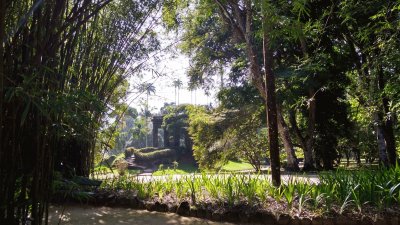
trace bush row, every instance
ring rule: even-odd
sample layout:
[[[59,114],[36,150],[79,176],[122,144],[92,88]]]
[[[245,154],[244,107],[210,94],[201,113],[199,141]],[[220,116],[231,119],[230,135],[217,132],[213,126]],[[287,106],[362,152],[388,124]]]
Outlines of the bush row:
[[[176,180],[173,176],[168,176],[164,179],[150,179],[144,182],[136,177],[121,177],[103,180],[102,187],[106,190],[118,190],[135,191],[140,199],[148,199],[157,196],[161,199],[166,195],[174,196],[180,201],[191,200],[192,203],[210,201],[226,205],[231,207],[243,203],[250,205],[269,205],[272,198],[277,202],[276,206],[282,206],[279,210],[288,209],[299,216],[304,212],[328,214],[333,212],[339,214],[356,213],[369,215],[368,211],[376,213],[386,212],[390,211],[399,215],[398,207],[400,202],[400,166],[387,169],[352,171],[339,170],[320,173],[317,182],[310,179],[299,176],[290,177],[278,188],[272,185],[269,174],[217,174],[211,175],[206,173],[183,176]]]
[[[149,153],[159,150],[159,149],[152,147],[147,147],[139,149],[137,149],[133,147],[130,147],[126,148],[125,152],[125,156],[128,157],[132,156],[135,152],[144,153]]]
[[[135,159],[136,161],[140,161],[144,162],[153,161],[157,159],[172,157],[176,156],[176,151],[173,149],[162,149],[156,150],[158,149],[153,149],[153,151],[150,151],[146,150],[142,151],[142,149],[139,149],[134,151]]]

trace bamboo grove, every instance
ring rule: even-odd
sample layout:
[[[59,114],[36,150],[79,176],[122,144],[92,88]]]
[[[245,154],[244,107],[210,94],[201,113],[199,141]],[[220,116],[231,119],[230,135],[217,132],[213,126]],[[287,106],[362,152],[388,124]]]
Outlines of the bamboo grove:
[[[159,1],[151,1],[69,0],[54,0],[20,1],[2,0],[0,6],[0,57],[0,139],[0,224],[25,224],[28,217],[31,224],[42,224],[47,213],[53,169],[63,172],[67,176],[68,174],[88,176],[93,163],[95,147],[95,138],[105,114],[118,104],[121,97],[125,96],[128,86],[127,77],[135,74],[142,69],[149,53],[158,49],[159,45],[152,28],[157,24],[155,16],[160,9]]]

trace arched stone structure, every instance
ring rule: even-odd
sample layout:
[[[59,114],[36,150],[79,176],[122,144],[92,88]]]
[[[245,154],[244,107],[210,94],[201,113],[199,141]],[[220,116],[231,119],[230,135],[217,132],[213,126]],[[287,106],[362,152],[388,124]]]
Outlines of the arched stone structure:
[[[153,128],[152,131],[153,147],[157,147],[155,148],[162,147],[169,147],[169,136],[168,132],[164,127],[163,129],[162,126],[163,120],[163,116],[154,116],[152,119]],[[164,145],[162,146],[161,147],[158,139],[159,129],[161,129],[162,127],[164,136],[163,137]]]

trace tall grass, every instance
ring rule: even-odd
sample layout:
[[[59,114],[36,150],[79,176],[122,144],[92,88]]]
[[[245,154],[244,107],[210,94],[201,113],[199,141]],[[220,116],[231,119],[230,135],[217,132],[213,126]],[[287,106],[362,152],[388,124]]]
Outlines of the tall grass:
[[[333,173],[324,173],[320,175],[320,183],[319,185],[324,192],[321,192],[330,195],[334,195],[331,197],[336,202],[341,202],[346,205],[355,205],[360,212],[363,208],[362,206],[367,204],[375,206],[381,209],[391,206],[399,202],[400,190],[400,167],[398,166],[389,169],[383,168],[375,170],[348,171],[341,169]]]
[[[171,194],[176,196],[178,200],[190,200],[193,204],[208,200],[223,204],[232,205],[245,202],[248,204],[265,203],[272,198],[281,204],[286,204],[288,209],[297,209],[300,214],[306,209],[313,210],[322,210],[326,212],[334,210],[341,214],[350,209],[358,209],[361,213],[365,205],[373,206],[381,210],[400,203],[400,167],[372,170],[348,171],[342,169],[332,172],[324,172],[319,174],[319,182],[313,183],[306,179],[300,179],[296,177],[291,177],[278,188],[272,186],[268,175],[232,174],[195,174],[184,176],[178,179],[171,176],[162,178],[155,178],[147,180],[141,180],[132,176],[125,176],[117,178],[106,179],[103,183],[101,188],[116,190],[120,189],[137,190],[138,197],[143,198],[161,197]]]

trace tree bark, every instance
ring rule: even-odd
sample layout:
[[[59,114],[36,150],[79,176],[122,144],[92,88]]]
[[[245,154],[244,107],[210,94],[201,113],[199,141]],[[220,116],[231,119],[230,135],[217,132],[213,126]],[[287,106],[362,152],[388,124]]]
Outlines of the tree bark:
[[[309,133],[306,138],[302,135],[300,130],[298,126],[297,125],[296,116],[294,110],[289,111],[289,117],[290,123],[304,152],[304,158],[303,171],[306,171],[315,170],[315,165],[314,167],[315,161],[313,155],[313,142],[310,140]]]
[[[0,52],[0,148],[3,141],[2,142],[3,134],[3,118],[4,112],[3,114],[4,108],[4,103],[3,99],[4,93],[4,76],[5,78],[4,71],[4,48],[3,41],[5,37],[5,24],[6,4],[6,0],[0,0]],[[1,150],[0,152],[0,157],[1,155]]]
[[[268,137],[269,139],[269,147],[271,162],[271,172],[273,185],[278,187],[281,183],[280,170],[280,163],[278,137],[277,113],[277,109],[275,89],[275,77],[272,70],[273,59],[273,55],[270,46],[271,44],[269,35],[270,31],[269,26],[266,20],[266,16],[264,13],[263,24],[263,47],[264,65],[266,86],[267,104],[266,110],[267,110]]]
[[[387,96],[386,96],[384,92],[385,82],[384,78],[383,69],[380,67],[378,71],[378,86],[381,93],[382,91],[382,103],[384,115],[382,119],[382,127],[383,135],[386,145],[386,149],[387,153],[388,163],[392,166],[396,165],[397,160],[396,149],[396,143],[393,128],[393,117],[391,114],[389,107],[389,100]]]
[[[294,149],[293,144],[291,141],[289,129],[282,115],[282,113],[279,105],[277,105],[278,126],[278,130],[280,134],[287,156],[287,165],[285,169],[289,171],[299,171],[298,159],[297,158]]]
[[[313,170],[315,169],[314,164],[313,153],[314,139],[314,135],[316,116],[316,106],[315,95],[316,93],[312,87],[309,87],[308,112],[309,113],[308,118],[308,131],[304,152],[304,164],[303,169],[304,171]],[[305,60],[309,58],[308,51],[306,43],[306,41],[303,35],[300,35],[300,41],[302,52],[304,56]],[[302,30],[301,28],[300,26],[300,30]]]
[[[374,119],[375,129],[377,141],[379,158],[381,164],[385,166],[387,166],[389,165],[388,158],[386,150],[386,143],[385,143],[383,127],[382,126],[380,117],[378,113],[379,112],[374,112],[374,116],[373,114]]]
[[[294,110],[292,109],[290,110],[289,111],[289,121],[291,126],[294,131],[303,151],[307,148],[306,141],[301,132],[297,124],[296,118],[296,114]]]
[[[397,162],[396,145],[396,143],[393,128],[393,120],[390,116],[390,118],[385,118],[384,121],[385,119],[383,126],[383,132],[386,145],[386,149],[387,153],[388,161],[391,166],[395,166]]]
[[[393,118],[389,117],[385,119],[379,112],[374,112],[371,119],[374,124],[374,128],[376,133],[377,145],[378,147],[379,159],[383,165],[395,165],[397,161],[396,150],[396,145],[395,138],[393,130]],[[369,72],[370,68],[367,66],[363,66],[363,62],[367,62],[368,60],[367,56],[364,54],[359,55],[355,48],[358,47],[360,52],[364,52],[362,46],[356,46],[350,33],[345,35],[354,58],[358,72],[358,79],[361,86],[364,90],[371,90],[370,86],[376,84],[372,80]],[[389,106],[389,99],[385,96],[384,91],[385,83],[383,71],[381,66],[377,68],[378,72],[377,77],[378,89],[378,93],[382,93],[382,101],[383,107],[377,107],[379,108],[383,108],[383,112],[386,114],[390,113]],[[359,103],[365,107],[377,106],[378,104],[371,105],[361,96],[362,101]],[[372,92],[376,92],[374,87]],[[379,52],[376,53],[379,55]]]
[[[314,89],[310,88],[309,90],[308,115],[308,126],[307,133],[306,148],[304,154],[304,163],[303,170],[305,171],[310,170],[314,170],[315,169],[314,164],[313,154],[314,138],[315,125],[316,117],[316,102],[314,98],[315,97],[315,93]]]
[[[252,78],[253,82],[266,102],[267,100],[267,93],[268,85],[263,81],[261,73],[261,68],[258,62],[258,59],[256,51],[254,47],[250,33],[251,25],[251,14],[247,10],[246,21],[245,35],[243,35],[245,38],[247,46],[247,52],[248,58],[250,62],[250,70],[253,75]],[[278,121],[278,125],[279,133],[284,144],[285,150],[288,154],[288,164],[289,166],[289,162],[293,162],[290,166],[295,170],[298,168],[298,163],[295,155],[290,135],[288,131],[286,124],[284,120],[280,120],[279,117],[282,117],[281,112],[277,111]],[[272,53],[270,59],[271,61],[271,67],[272,65]],[[294,162],[293,160],[294,157],[296,159]],[[272,73],[272,66],[270,69]],[[251,2],[250,0],[246,2]],[[248,3],[248,7],[250,7]]]
[[[274,185],[280,185],[280,169],[279,152],[277,140],[278,131],[277,128],[277,118],[275,92],[275,85],[274,76],[272,70],[272,54],[269,48],[269,41],[268,32],[264,32],[264,40],[263,47],[267,46],[264,52],[265,60],[265,73],[264,75],[259,62],[259,58],[253,38],[252,22],[253,18],[252,13],[252,4],[251,0],[246,0],[243,8],[240,8],[237,2],[230,1],[226,2],[219,0],[214,0],[220,11],[220,16],[231,28],[234,34],[234,38],[238,40],[238,42],[244,42],[246,45],[246,52],[249,63],[249,67],[251,74],[251,78],[252,82],[258,90],[262,97],[266,100],[267,108],[268,126],[272,126],[271,132],[272,136],[269,141],[272,142],[272,149],[273,154],[271,154],[271,166],[273,174]],[[282,140],[289,142],[291,142],[289,136],[282,136]],[[267,97],[268,93],[273,94],[270,99]],[[267,83],[263,78],[265,74]],[[274,102],[274,106],[270,105]]]
[[[3,128],[5,125],[6,120],[3,120],[3,115],[5,115],[4,111],[4,106],[3,99],[4,93],[3,89],[4,85],[4,76],[5,78],[4,71],[4,49],[3,42],[5,35],[5,28],[6,0],[0,0],[0,149],[7,149],[7,144],[2,145],[4,143],[3,139],[5,138],[3,135]],[[0,185],[0,200],[1,204],[6,203],[7,193],[6,189],[9,188],[6,181],[6,176],[3,176],[6,170],[6,158],[7,152],[0,150],[0,182],[6,185]],[[2,222],[3,218],[6,218],[5,210],[0,210],[0,222]]]

